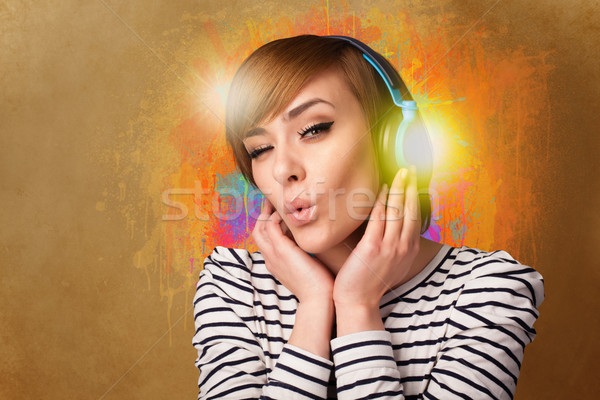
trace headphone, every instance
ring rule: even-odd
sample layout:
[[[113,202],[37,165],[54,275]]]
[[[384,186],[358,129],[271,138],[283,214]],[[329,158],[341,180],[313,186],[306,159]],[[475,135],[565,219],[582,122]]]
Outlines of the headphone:
[[[421,116],[416,101],[402,99],[401,89],[406,87],[399,74],[384,57],[359,40],[346,36],[329,35],[325,37],[345,40],[360,50],[364,58],[374,67],[385,83],[396,107],[384,115],[379,123],[380,128],[377,134],[377,143],[383,180],[390,186],[396,173],[399,169],[415,165],[417,172],[417,182],[419,195],[429,195],[428,188],[432,173],[433,161],[433,152],[430,138],[427,129]]]

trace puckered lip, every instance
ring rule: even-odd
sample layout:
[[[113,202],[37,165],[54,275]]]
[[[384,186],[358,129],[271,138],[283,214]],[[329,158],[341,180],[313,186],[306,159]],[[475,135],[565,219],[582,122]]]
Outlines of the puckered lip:
[[[300,209],[311,208],[314,204],[309,201],[310,200],[302,199],[297,197],[292,200],[286,200],[285,203],[285,213],[288,214],[294,213]]]

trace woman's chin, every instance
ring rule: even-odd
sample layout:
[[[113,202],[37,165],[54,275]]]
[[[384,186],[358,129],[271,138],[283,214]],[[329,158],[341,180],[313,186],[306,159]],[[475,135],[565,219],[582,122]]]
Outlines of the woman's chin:
[[[332,230],[326,230],[316,229],[312,230],[302,229],[296,231],[295,234],[290,232],[291,239],[303,250],[308,253],[317,254],[325,253],[345,241],[354,245],[362,238],[369,220],[358,221],[358,226],[345,227],[348,229]]]
[[[297,245],[305,252],[315,254],[323,252],[327,249],[328,242],[322,238],[316,237],[310,237],[310,235],[305,235],[299,234],[294,239]]]
[[[301,248],[305,252],[314,254],[319,252],[322,251],[322,247],[317,243],[313,243],[312,241],[300,241],[296,240],[296,243],[300,249]]]

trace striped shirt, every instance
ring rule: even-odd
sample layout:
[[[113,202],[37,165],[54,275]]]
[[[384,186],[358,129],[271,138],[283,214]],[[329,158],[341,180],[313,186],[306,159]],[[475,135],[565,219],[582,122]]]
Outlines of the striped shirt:
[[[535,336],[534,323],[544,296],[543,279],[535,270],[516,261],[505,251],[487,252],[472,248],[444,245],[426,267],[410,281],[383,295],[379,310],[386,330],[359,332],[331,339],[331,359],[321,357],[287,343],[294,325],[297,298],[268,272],[261,253],[217,246],[205,260],[194,299],[195,334],[192,342],[198,353],[195,364],[199,371],[199,399],[324,399],[328,398],[351,399],[373,398],[384,399],[488,399],[508,399],[513,398],[525,347]]]

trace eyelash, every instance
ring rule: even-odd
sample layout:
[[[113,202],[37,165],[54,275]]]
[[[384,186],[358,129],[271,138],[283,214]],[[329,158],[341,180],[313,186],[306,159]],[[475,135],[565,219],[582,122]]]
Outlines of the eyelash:
[[[297,132],[302,138],[313,131],[313,134],[308,137],[309,139],[317,136],[319,131],[328,131],[331,126],[333,125],[334,121],[329,122],[314,124],[307,127],[302,130]],[[254,159],[264,152],[272,148],[274,146],[264,146],[264,147],[256,149],[249,153],[249,158]]]

